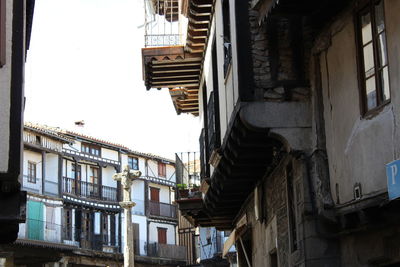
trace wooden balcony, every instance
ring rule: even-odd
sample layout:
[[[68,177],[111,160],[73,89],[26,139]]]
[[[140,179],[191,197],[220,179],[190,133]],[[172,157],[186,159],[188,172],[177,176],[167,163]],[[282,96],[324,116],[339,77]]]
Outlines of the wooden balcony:
[[[98,185],[91,183],[73,179],[74,178],[63,177],[62,190],[63,194],[67,194],[79,197],[112,202],[117,202],[117,188],[102,185]]]
[[[174,205],[166,203],[159,202],[149,201],[149,212],[150,216],[158,217],[159,218],[161,217],[165,219],[170,219],[177,220],[177,209],[176,205]]]
[[[186,261],[186,248],[183,246],[174,245],[168,244],[155,243],[151,243],[147,245],[148,256],[166,259],[171,259],[175,260]],[[182,266],[184,265],[186,264],[182,264]]]
[[[154,88],[168,88],[177,113],[190,113],[197,116],[199,114],[198,99],[198,95],[203,58],[212,16],[212,0],[192,0],[185,4],[183,12],[188,18],[188,28],[186,46],[171,46],[147,48],[142,48],[143,77],[147,89]]]

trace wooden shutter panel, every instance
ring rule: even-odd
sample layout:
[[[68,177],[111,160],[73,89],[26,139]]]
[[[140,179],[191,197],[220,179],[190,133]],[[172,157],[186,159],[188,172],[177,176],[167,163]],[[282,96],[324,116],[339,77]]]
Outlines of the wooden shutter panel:
[[[157,228],[158,232],[158,243],[161,244],[167,244],[167,229],[165,228]]]

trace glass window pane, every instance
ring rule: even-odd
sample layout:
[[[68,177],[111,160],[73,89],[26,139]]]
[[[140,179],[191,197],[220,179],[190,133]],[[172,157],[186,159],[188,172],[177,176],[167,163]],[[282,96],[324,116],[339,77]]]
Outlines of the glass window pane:
[[[371,18],[370,13],[364,14],[366,15],[361,16],[362,38],[363,45],[371,41],[372,39],[372,33],[371,22]]]
[[[363,50],[364,62],[364,69],[366,77],[367,78],[374,74],[375,69],[374,62],[373,46],[372,43],[371,43],[366,46],[365,46]]]
[[[390,99],[390,91],[389,78],[388,67],[386,67],[382,69],[380,74],[381,76],[381,85],[383,97],[382,96],[383,101]]]
[[[384,18],[384,14],[383,1],[380,1],[375,7],[375,15],[376,29],[378,33],[382,32],[385,28]]]
[[[376,91],[375,76],[373,76],[366,81],[366,88],[367,100],[367,104],[368,110],[375,108],[377,105]]]
[[[383,66],[387,65],[387,51],[386,36],[385,32],[382,32],[378,37],[378,41],[379,57],[379,61],[381,65],[379,66]]]

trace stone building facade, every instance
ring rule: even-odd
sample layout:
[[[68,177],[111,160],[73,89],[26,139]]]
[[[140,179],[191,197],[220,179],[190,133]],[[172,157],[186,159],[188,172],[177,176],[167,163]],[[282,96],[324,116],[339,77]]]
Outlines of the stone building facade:
[[[188,37],[179,57],[157,58],[155,54],[172,55],[170,47],[153,50],[143,48],[144,77],[148,87],[156,87],[151,83],[157,80],[157,87],[168,88],[178,112],[189,112],[198,116],[204,127],[200,137],[200,150],[202,154],[202,198],[178,201],[181,212],[195,225],[233,231],[225,244],[224,255],[233,244],[237,249],[237,262],[240,266],[397,266],[400,261],[396,239],[398,235],[397,196],[388,195],[396,184],[395,166],[386,173],[386,164],[398,165],[398,94],[396,89],[399,85],[398,64],[398,20],[399,1],[383,0],[326,1],[270,0],[239,1],[235,0],[208,1],[192,0],[180,5],[188,20]],[[185,92],[198,92],[198,101],[189,109],[185,109],[190,98]],[[169,68],[174,75],[160,77],[157,71],[161,66]],[[189,84],[184,80],[194,69],[199,71]],[[195,38],[197,50],[192,49]],[[183,92],[181,96],[176,95],[177,91]]]

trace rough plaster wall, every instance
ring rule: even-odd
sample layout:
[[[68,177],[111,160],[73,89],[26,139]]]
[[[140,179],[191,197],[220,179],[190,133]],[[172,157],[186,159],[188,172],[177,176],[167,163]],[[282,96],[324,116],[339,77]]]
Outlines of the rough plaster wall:
[[[8,168],[9,142],[10,108],[10,99],[11,65],[11,59],[12,15],[12,0],[7,0],[6,5],[6,64],[0,68],[0,172],[7,172]]]
[[[104,158],[113,160],[117,161],[119,160],[118,157],[118,151],[109,149],[107,148],[101,147],[101,157]]]
[[[167,224],[150,222],[149,227],[149,238],[148,242],[150,243],[154,242],[158,242],[158,232],[157,227],[162,228],[166,228],[167,230],[167,244],[173,245],[177,244],[175,242],[175,236],[176,238],[175,231],[175,226],[170,224]]]
[[[176,178],[175,167],[172,165],[166,164],[166,179],[173,182],[176,182]]]
[[[145,245],[147,242],[147,220],[145,216],[132,215],[132,222],[135,223],[139,224],[139,231],[140,253],[141,255],[145,255],[146,251],[145,250]]]
[[[102,185],[108,186],[116,188],[117,187],[117,183],[112,177],[116,172],[115,168],[111,166],[107,166],[106,168],[101,167],[102,177]]]
[[[136,203],[135,207],[133,209],[133,213],[143,215],[144,213],[144,205],[145,201],[144,196],[144,181],[140,180],[134,180],[132,185],[131,194],[132,201]]]
[[[150,193],[150,187],[156,188],[160,189],[159,194],[159,201],[162,203],[166,203],[171,204],[170,193],[170,188],[167,186],[165,186],[157,184],[149,183],[148,193],[150,198],[151,191]]]
[[[48,153],[46,155],[46,180],[54,182],[58,182],[58,154]]]
[[[391,96],[392,110],[394,117],[394,121],[395,127],[393,133],[393,145],[394,159],[398,159],[400,154],[400,131],[398,130],[400,127],[400,122],[398,118],[400,113],[400,94],[398,89],[400,82],[399,77],[400,79],[400,61],[399,57],[400,53],[400,30],[399,28],[400,20],[398,11],[400,10],[400,1],[390,1],[387,0],[384,2],[385,6],[386,26],[388,51],[389,69],[391,92]]]
[[[359,92],[357,80],[357,66],[353,16],[349,13],[331,27],[333,34],[331,47],[321,55],[321,68],[323,83],[324,111],[327,147],[331,180],[331,188],[335,201],[337,196],[334,190],[338,183],[340,204],[354,200],[353,191],[354,183],[361,183],[363,196],[386,190],[385,165],[393,159],[393,115],[390,104],[376,116],[371,119],[361,118],[359,99]]]

